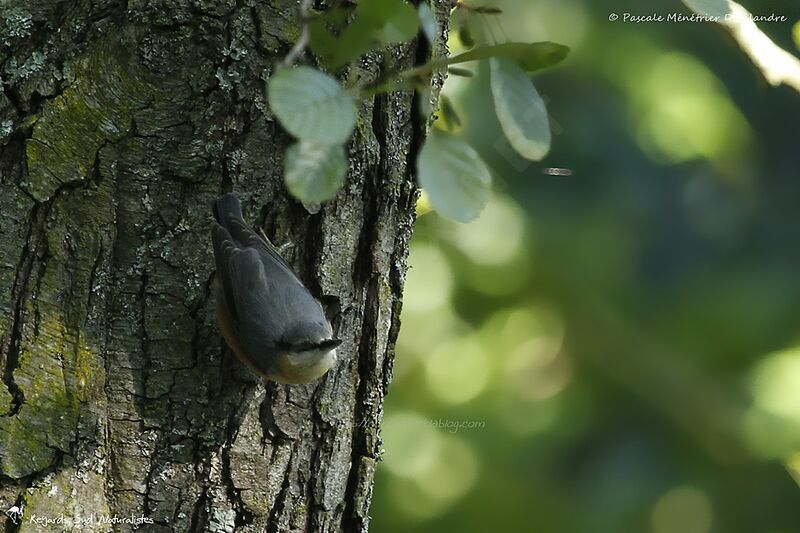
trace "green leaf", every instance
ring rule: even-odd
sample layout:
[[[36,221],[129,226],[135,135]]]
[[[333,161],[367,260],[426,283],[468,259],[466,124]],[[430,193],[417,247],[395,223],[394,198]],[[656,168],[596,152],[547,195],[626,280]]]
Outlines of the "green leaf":
[[[362,0],[357,6],[355,19],[348,25],[352,9],[339,8],[323,15],[310,23],[310,42],[312,48],[330,68],[337,69],[354,59],[374,49],[391,44],[410,41],[416,36],[420,27],[420,21],[416,9],[404,0]]]
[[[386,45],[405,42],[413,39],[419,31],[420,21],[414,7],[403,0],[367,0],[359,7],[360,16],[375,21],[374,37],[381,43]]]
[[[285,155],[285,182],[290,193],[305,204],[318,204],[333,199],[344,184],[345,179],[348,168],[348,162],[343,145],[322,144],[311,141],[302,141],[289,147]]]
[[[423,0],[418,7],[418,15],[422,30],[427,39],[430,43],[434,43],[438,30],[438,26],[435,19],[434,14],[426,0]]]
[[[468,48],[472,48],[476,43],[474,36],[475,27],[473,27],[476,22],[476,17],[469,11],[465,8],[465,4],[459,2],[452,12],[450,22],[450,28],[451,34],[453,31],[457,32],[458,37],[464,47]]]
[[[352,60],[380,46],[380,44],[375,37],[375,29],[372,21],[359,17],[351,24],[343,30],[336,46],[331,65],[335,69],[340,68]]]
[[[459,28],[458,33],[459,39],[465,47],[471,47],[475,46],[476,42],[469,27],[467,26],[463,26]]]
[[[433,207],[442,215],[460,222],[467,222],[476,218],[488,201],[491,176],[489,169],[476,151],[463,141],[447,134],[434,132],[428,139],[422,149],[417,162],[418,178],[419,184],[427,193]]]
[[[502,9],[494,7],[484,6],[480,6],[471,9],[476,13],[481,14],[494,15],[498,15],[503,13]]]
[[[453,106],[451,100],[445,95],[440,95],[439,110],[441,115],[441,119],[447,131],[451,131],[461,126],[462,124],[460,117]]]
[[[521,68],[514,63],[504,58],[494,58],[490,60],[491,87],[496,113],[505,134],[514,149],[525,159],[539,161],[550,151],[551,135],[546,108],[532,81]]]
[[[315,17],[308,23],[309,33],[309,44],[314,53],[318,55],[326,65],[331,65],[337,56],[342,53],[342,47],[339,36],[343,28],[345,28],[348,20],[354,9],[353,7],[343,7],[331,9]]]
[[[346,93],[336,79],[309,66],[277,71],[269,80],[268,97],[272,111],[287,131],[300,139],[331,145],[344,143],[349,140],[355,126],[357,112],[352,97]]]

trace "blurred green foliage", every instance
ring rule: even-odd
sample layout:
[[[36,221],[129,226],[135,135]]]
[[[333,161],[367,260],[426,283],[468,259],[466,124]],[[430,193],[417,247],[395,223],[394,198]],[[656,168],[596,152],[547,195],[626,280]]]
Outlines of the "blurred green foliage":
[[[284,171],[287,188],[312,213],[316,213],[322,203],[333,199],[344,184],[348,168],[345,147],[356,126],[356,99],[413,87],[425,104],[419,105],[427,124],[433,107],[440,108],[445,119],[436,124],[441,133],[427,137],[415,163],[419,185],[427,193],[430,204],[441,214],[461,222],[473,221],[488,201],[492,175],[478,153],[462,139],[446,134],[452,126],[460,127],[460,120],[445,98],[438,107],[431,103],[430,73],[455,65],[483,59],[492,61],[492,90],[497,116],[513,148],[528,160],[539,161],[549,152],[551,137],[546,107],[528,74],[559,63],[567,56],[569,48],[555,43],[498,42],[481,33],[482,46],[443,56],[436,36],[437,18],[426,1],[415,5],[404,0],[364,0],[355,6],[335,6],[325,12],[312,14],[309,2],[301,3],[300,14],[305,21],[303,36],[287,54],[278,70],[268,78],[267,91],[270,108],[281,125],[300,141],[286,150]],[[358,79],[344,88],[338,79],[311,66],[292,67],[308,43],[321,61],[334,71],[371,50],[387,50],[387,46],[412,41],[421,32],[436,51],[427,63],[397,71],[388,52],[384,54],[384,72],[373,82]],[[503,13],[498,7],[475,7],[456,2],[453,12],[453,33],[478,19]],[[456,67],[451,73],[472,74]]]
[[[493,198],[477,221],[462,226],[428,212],[423,199],[412,249],[395,373],[384,420],[385,453],[375,488],[373,532],[518,532],[787,533],[800,531],[800,156],[798,149],[799,96],[788,88],[770,89],[727,35],[710,24],[610,22],[609,14],[688,12],[678,0],[647,3],[579,0],[499,0],[489,5],[503,9],[490,30],[502,40],[563,42],[574,50],[567,63],[534,78],[552,116],[553,149],[540,165],[516,157],[493,113],[486,68],[468,64],[476,78],[451,77],[445,90],[463,121],[461,132],[496,172]],[[782,48],[793,50],[793,26],[800,18],[797,1],[741,2],[753,13],[786,15],[789,22],[760,25]]]

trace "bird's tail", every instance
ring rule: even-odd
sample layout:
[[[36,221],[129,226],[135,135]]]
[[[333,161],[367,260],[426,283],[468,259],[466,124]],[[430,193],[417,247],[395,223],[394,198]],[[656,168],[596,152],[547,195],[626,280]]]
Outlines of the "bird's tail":
[[[240,201],[235,193],[228,193],[217,198],[214,202],[212,207],[214,216],[218,223],[225,228],[230,230],[232,220],[243,221]]]

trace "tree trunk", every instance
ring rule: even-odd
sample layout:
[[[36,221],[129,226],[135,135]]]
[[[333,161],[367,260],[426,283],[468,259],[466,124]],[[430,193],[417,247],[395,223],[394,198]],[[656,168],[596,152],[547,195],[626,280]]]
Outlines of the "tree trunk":
[[[5,3],[0,0],[0,146],[0,370],[0,506],[24,509],[19,527],[6,519],[6,530],[39,531],[130,531],[137,516],[148,531],[366,531],[374,471],[380,456],[379,422],[390,376],[416,196],[412,167],[425,130],[409,93],[397,93],[365,102],[350,150],[351,172],[337,200],[312,216],[286,194],[282,179],[282,152],[292,140],[275,124],[265,100],[265,79],[298,37],[297,3],[286,0],[33,0]],[[330,313],[336,334],[343,339],[339,364],[322,381],[306,386],[282,386],[257,380],[233,358],[216,330],[210,201],[230,189],[240,193],[246,220],[263,229],[278,246],[290,243],[285,255]],[[411,42],[390,53],[390,68],[415,64],[429,53],[425,45]],[[349,70],[348,77],[376,78],[385,66],[376,53]],[[448,1],[437,6],[443,23]]]

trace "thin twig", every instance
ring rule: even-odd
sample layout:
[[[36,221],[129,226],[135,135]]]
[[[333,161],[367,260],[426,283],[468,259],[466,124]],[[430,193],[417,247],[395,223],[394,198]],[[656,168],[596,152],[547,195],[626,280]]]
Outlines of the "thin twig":
[[[314,0],[301,0],[299,11],[300,15],[300,20],[302,21],[301,34],[297,41],[281,63],[284,66],[290,66],[303,54],[309,43],[310,35],[308,24],[308,15],[313,5]]]

